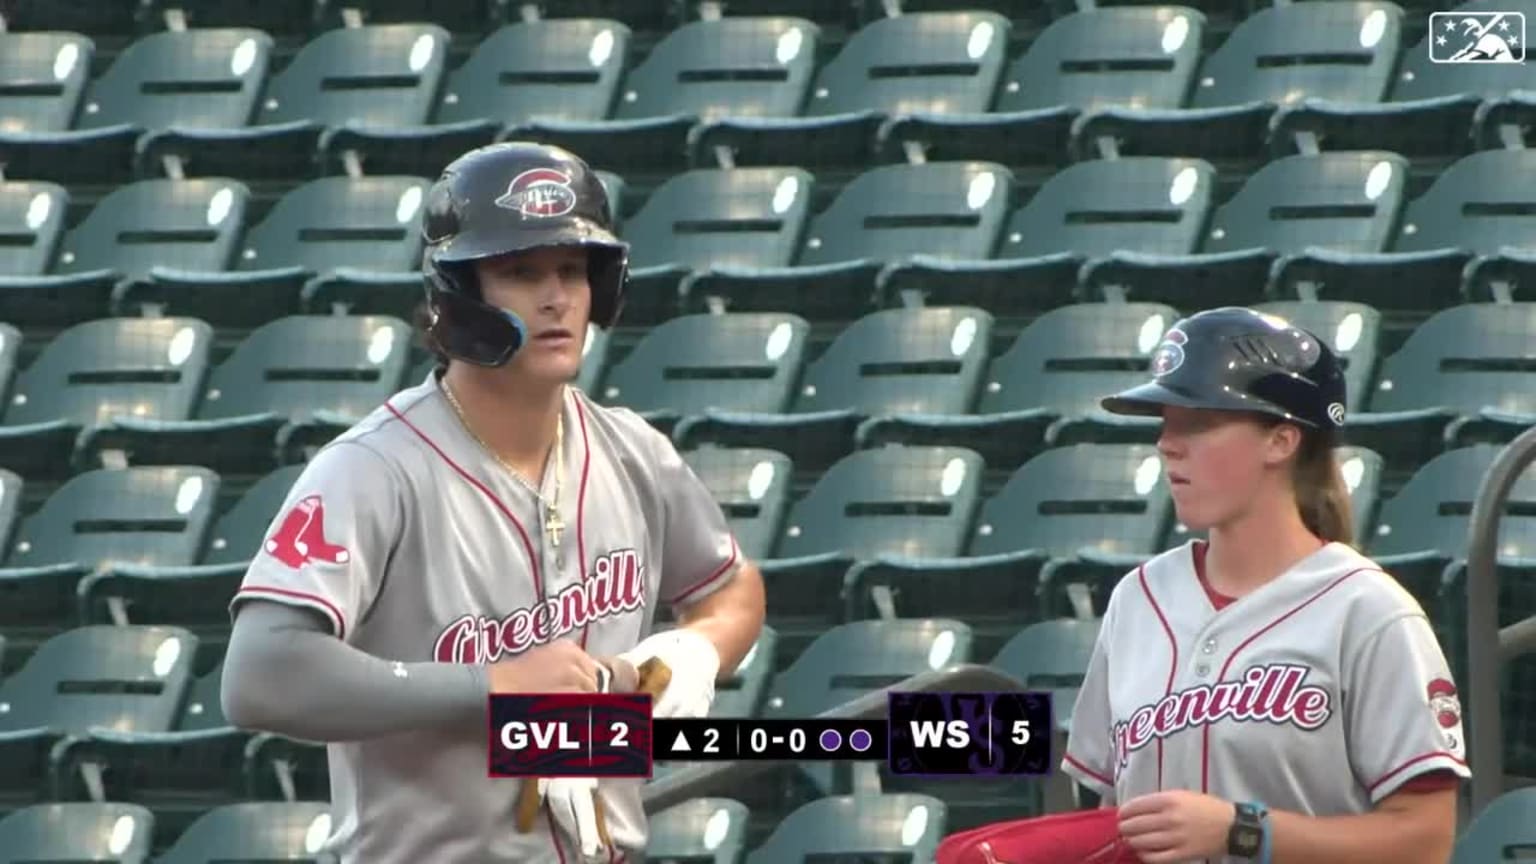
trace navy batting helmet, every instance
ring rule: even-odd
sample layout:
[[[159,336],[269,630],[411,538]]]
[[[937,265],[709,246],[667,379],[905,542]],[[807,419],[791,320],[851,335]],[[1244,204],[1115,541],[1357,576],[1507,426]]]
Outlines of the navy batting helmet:
[[[615,324],[621,310],[628,262],[628,246],[614,235],[611,208],[599,177],[582,159],[558,147],[522,142],[508,142],[472,150],[448,165],[428,192],[422,230],[426,246],[423,264],[429,317],[428,334],[444,355],[480,366],[499,366],[507,363],[526,340],[526,326],[514,313],[484,303],[475,273],[474,261],[553,245],[587,248],[592,322],[606,328]]]
[[[1317,336],[1275,316],[1240,307],[1225,307],[1198,313],[1173,324],[1152,356],[1153,380],[1102,400],[1101,405],[1110,413],[1158,416],[1164,405],[1255,412],[1326,430],[1341,428],[1345,420],[1346,388],[1343,370],[1333,351]]]

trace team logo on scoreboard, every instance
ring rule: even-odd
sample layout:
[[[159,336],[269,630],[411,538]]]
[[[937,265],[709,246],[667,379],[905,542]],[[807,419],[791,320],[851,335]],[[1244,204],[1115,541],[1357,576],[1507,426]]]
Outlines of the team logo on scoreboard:
[[[1430,60],[1435,63],[1455,64],[1466,63],[1523,63],[1525,59],[1525,16],[1518,12],[1444,12],[1431,14],[1429,46]]]

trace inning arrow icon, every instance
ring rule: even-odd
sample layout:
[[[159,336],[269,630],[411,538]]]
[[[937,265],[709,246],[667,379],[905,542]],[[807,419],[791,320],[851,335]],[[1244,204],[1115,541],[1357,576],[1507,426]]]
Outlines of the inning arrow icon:
[[[673,753],[686,752],[690,752],[691,748],[683,732],[679,733],[673,744],[671,749]]]

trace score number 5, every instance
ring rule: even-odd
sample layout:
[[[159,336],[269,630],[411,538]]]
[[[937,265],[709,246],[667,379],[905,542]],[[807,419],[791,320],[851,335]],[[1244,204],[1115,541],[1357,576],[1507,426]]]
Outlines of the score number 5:
[[[1013,721],[1012,729],[1010,737],[1013,744],[1019,746],[1025,746],[1031,739],[1031,732],[1030,725],[1028,720],[1021,719]]]

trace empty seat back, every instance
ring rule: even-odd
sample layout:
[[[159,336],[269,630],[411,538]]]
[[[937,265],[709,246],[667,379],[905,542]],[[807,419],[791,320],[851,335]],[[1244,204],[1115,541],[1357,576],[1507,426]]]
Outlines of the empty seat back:
[[[516,124],[538,119],[593,121],[607,117],[629,56],[631,31],[619,22],[596,19],[549,19],[511,24],[489,35],[451,77],[436,116],[438,122],[447,123],[490,118],[499,123]]]
[[[69,196],[64,187],[51,183],[32,181],[11,181],[0,183],[0,276],[36,276],[45,274],[52,265],[59,243],[64,234]]]
[[[0,32],[0,133],[55,132],[71,129],[91,73],[90,67],[95,54],[95,44],[87,37],[72,32]]]

